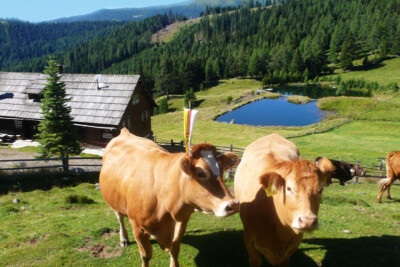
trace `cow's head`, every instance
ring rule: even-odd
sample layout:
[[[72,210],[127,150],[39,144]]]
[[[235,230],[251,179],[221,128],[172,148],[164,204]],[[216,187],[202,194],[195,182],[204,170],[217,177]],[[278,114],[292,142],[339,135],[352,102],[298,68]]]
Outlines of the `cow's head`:
[[[283,224],[291,227],[295,233],[310,231],[318,228],[318,213],[325,177],[329,176],[329,173],[333,171],[333,166],[329,161],[325,162],[323,166],[317,166],[314,162],[298,159],[294,161],[281,163],[277,164],[275,172],[266,173],[260,177],[260,182],[267,192],[267,196],[274,195],[273,198],[279,218]]]
[[[232,168],[238,164],[238,158],[235,154],[228,152],[221,155],[217,156],[216,149],[212,144],[204,143],[192,147],[190,156],[187,153],[181,161],[181,168],[188,178],[185,184],[184,192],[187,201],[191,203],[196,209],[208,214],[213,214],[219,217],[222,217],[234,214],[239,211],[239,202],[231,194],[223,182],[223,175],[224,171]]]
[[[352,165],[354,166],[350,169],[350,171],[353,177],[354,176],[364,176],[366,174],[361,165],[357,164],[356,165]]]

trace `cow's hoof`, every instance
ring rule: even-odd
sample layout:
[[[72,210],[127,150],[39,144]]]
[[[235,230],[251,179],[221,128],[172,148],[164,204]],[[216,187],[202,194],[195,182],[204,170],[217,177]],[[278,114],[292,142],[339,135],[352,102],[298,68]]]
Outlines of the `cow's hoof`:
[[[393,200],[392,199],[390,196],[386,198],[389,200]]]
[[[122,247],[127,247],[128,245],[128,241],[126,240],[122,241],[120,243],[121,248]]]

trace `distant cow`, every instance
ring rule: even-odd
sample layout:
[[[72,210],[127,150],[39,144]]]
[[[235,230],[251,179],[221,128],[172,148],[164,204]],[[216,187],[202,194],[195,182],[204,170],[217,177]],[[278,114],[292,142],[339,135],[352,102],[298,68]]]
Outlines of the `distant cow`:
[[[339,184],[343,186],[344,186],[346,182],[350,180],[356,176],[361,176],[365,175],[365,173],[361,165],[359,164],[353,164],[335,160],[329,159],[333,165],[335,169],[334,171],[328,179],[326,183],[329,185],[332,183],[332,178],[336,178],[339,179]],[[315,161],[318,165],[318,161],[322,158],[318,157]]]
[[[386,162],[387,177],[388,178],[382,179],[377,183],[380,187],[380,191],[377,198],[377,202],[381,204],[381,199],[383,194],[386,189],[386,193],[387,199],[391,199],[390,192],[390,188],[393,183],[396,179],[400,179],[400,151],[394,151],[392,152],[391,152],[387,155]]]
[[[288,263],[291,256],[297,249],[302,240],[303,232],[315,230],[318,226],[318,213],[323,187],[323,182],[333,169],[331,162],[326,159],[321,159],[318,168],[314,162],[302,159],[296,146],[278,134],[273,134],[256,140],[245,149],[241,162],[236,171],[234,184],[235,196],[240,200],[240,215],[244,228],[244,239],[249,258],[250,266],[260,266],[262,261],[261,254],[273,265],[284,265]]]
[[[231,195],[222,180],[223,172],[237,164],[238,158],[234,153],[227,153],[217,156],[215,147],[207,143],[200,144],[193,147],[190,155],[183,153],[170,153],[148,139],[141,138],[129,133],[127,129],[122,129],[120,135],[112,140],[106,147],[103,159],[103,164],[100,175],[100,186],[103,197],[116,214],[120,224],[120,238],[121,246],[128,246],[128,237],[123,218],[128,217],[139,248],[143,266],[147,266],[152,256],[152,247],[149,240],[150,236],[158,242],[161,248],[170,254],[170,266],[179,266],[178,255],[181,241],[189,219],[195,209],[208,214],[213,214],[220,217],[231,215],[239,211],[239,203]]]

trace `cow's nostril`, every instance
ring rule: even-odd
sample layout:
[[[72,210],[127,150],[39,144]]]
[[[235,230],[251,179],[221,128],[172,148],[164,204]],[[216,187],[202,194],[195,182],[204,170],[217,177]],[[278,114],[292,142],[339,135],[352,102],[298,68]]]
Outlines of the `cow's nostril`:
[[[225,211],[230,212],[234,211],[232,210],[234,209],[230,206],[226,206]]]

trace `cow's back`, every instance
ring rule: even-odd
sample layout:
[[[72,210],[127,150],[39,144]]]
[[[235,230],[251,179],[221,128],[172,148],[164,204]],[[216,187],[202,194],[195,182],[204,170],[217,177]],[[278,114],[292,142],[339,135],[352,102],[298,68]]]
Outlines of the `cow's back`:
[[[127,130],[123,129],[120,135],[112,140],[107,146],[103,158],[103,164],[100,175],[100,188],[103,196],[107,203],[116,211],[127,216],[129,206],[129,202],[141,202],[144,200],[151,200],[153,197],[154,189],[157,184],[155,180],[155,176],[150,174],[154,173],[155,165],[160,158],[166,157],[168,153],[152,141],[130,134]]]
[[[234,187],[235,189],[235,196],[241,201],[252,201],[257,193],[262,187],[260,183],[257,179],[269,168],[273,172],[274,165],[278,162],[291,161],[299,158],[300,154],[296,146],[291,142],[287,140],[277,133],[275,133],[259,139],[250,144],[245,150],[242,158],[235,175]]]

